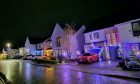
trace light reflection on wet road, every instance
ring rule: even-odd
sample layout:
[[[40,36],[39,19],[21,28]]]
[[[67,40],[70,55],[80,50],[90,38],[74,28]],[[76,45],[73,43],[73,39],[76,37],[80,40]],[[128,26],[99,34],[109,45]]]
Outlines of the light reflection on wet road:
[[[14,84],[140,84],[138,81],[130,80],[115,78],[104,76],[94,74],[79,72],[66,69],[55,68],[49,67],[38,66],[32,65],[23,61],[17,60],[6,60],[4,61],[0,61],[0,72],[1,72]]]

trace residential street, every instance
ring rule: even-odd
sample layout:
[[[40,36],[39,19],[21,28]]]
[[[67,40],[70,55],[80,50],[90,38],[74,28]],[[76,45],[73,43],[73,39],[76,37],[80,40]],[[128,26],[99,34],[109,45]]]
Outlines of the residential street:
[[[1,8],[0,19],[0,71],[0,84],[140,84],[140,12],[137,10],[140,10],[140,0],[68,0],[18,0],[2,0],[0,3]]]
[[[66,64],[64,65],[53,65],[56,67],[50,67],[40,66],[34,65],[28,61],[16,60],[3,60],[5,61],[0,61],[0,72],[2,72],[7,78],[9,80],[14,84],[139,84],[140,82],[140,81],[132,79],[128,79],[124,78],[114,77],[99,75],[86,72],[87,73],[81,71],[69,69],[65,67],[72,67]]]

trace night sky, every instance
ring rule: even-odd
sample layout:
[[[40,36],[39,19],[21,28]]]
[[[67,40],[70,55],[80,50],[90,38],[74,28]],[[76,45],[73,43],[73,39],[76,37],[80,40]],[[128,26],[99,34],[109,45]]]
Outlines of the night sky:
[[[10,41],[13,45],[13,47],[19,47],[24,45],[25,40],[27,36],[32,37],[42,38],[50,36],[52,32],[56,22],[62,24],[74,22],[76,24],[80,25],[84,24],[88,26],[95,21],[101,20],[102,18],[111,17],[111,18],[116,16],[114,15],[121,15],[118,17],[122,17],[121,19],[125,18],[125,15],[127,12],[126,18],[132,19],[131,18],[131,14],[135,19],[135,15],[139,17],[140,13],[139,14],[140,8],[140,4],[139,0],[2,0],[4,1],[0,1],[0,38],[1,38],[0,43],[0,48],[5,47],[5,43]]]

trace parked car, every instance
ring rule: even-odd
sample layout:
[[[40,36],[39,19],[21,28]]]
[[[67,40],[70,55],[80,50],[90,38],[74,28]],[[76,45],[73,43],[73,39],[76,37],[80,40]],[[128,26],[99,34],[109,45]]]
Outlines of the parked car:
[[[98,54],[94,54],[92,55],[89,53],[84,53],[83,56],[79,56],[77,60],[78,63],[93,63],[99,61],[99,57]]]
[[[32,59],[43,60],[45,59],[45,56],[36,56]]]
[[[32,55],[28,55],[22,58],[25,60],[31,60],[35,57]]]
[[[14,56],[13,60],[14,59],[20,59],[24,56],[15,55],[17,56]]]

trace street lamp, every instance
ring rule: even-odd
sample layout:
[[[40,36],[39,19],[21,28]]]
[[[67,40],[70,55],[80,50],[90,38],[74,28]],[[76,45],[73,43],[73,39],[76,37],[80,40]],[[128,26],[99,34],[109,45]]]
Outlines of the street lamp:
[[[10,58],[11,54],[11,43],[7,43],[6,45],[7,49],[7,55],[8,53],[7,57]]]
[[[10,45],[12,44],[8,43],[5,45],[9,48],[12,46]]]

